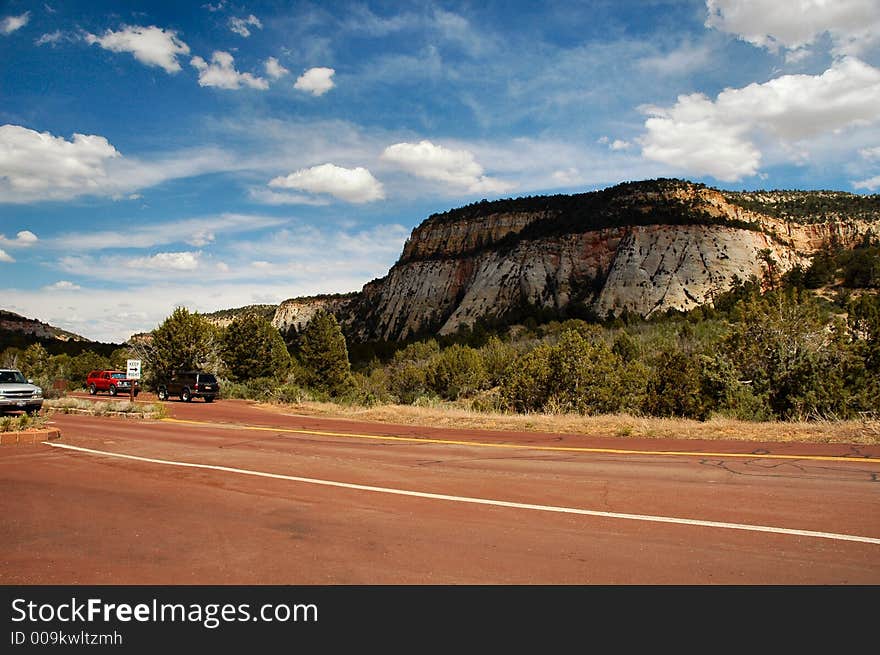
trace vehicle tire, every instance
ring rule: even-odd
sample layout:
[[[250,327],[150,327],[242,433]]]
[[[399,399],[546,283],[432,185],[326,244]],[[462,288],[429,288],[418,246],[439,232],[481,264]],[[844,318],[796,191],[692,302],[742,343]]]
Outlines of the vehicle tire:
[[[212,396],[206,396],[205,395],[204,400],[206,403],[210,403],[214,401],[214,397]]]
[[[117,394],[117,387],[114,385],[110,385],[108,391],[110,396],[116,396]]]
[[[90,384],[88,388],[88,391],[90,395],[96,395],[97,391],[96,387],[94,384]]]
[[[157,396],[160,401],[168,401],[168,394],[167,390],[164,386],[160,386],[157,390]]]
[[[185,388],[181,393],[181,400],[185,402],[191,402],[192,398],[190,390]]]

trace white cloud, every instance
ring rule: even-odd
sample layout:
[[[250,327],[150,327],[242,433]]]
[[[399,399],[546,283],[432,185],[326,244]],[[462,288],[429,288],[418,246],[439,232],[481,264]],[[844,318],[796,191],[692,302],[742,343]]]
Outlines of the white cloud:
[[[383,186],[367,169],[360,167],[349,169],[328,163],[297,171],[286,176],[276,177],[269,182],[269,186],[275,188],[293,189],[320,194],[328,194],[352,203],[364,203],[385,198]]]
[[[248,27],[255,27],[262,30],[262,24],[260,20],[252,14],[245,18],[231,17],[229,20],[229,24],[230,30],[239,35],[246,38],[250,36],[251,33]]]
[[[782,2],[775,0],[706,0],[708,15],[706,26],[733,34],[754,45],[776,52],[781,49],[794,50],[814,44],[819,38],[827,33],[833,42],[833,52],[838,55],[859,54],[880,42],[880,4],[875,0],[789,0]]]
[[[7,253],[4,250],[0,249],[0,262],[4,262],[11,263],[15,262],[15,259],[13,258]]]
[[[58,44],[61,41],[66,38],[63,32],[57,30],[50,33],[45,33],[38,38],[34,43],[38,46],[49,44],[53,46]]]
[[[638,67],[645,72],[667,76],[674,75],[684,75],[706,67],[711,60],[710,48],[705,45],[698,45],[686,44],[671,52],[643,58],[637,62]]]
[[[182,252],[161,252],[151,256],[145,257],[132,258],[125,260],[125,264],[128,268],[135,269],[156,269],[162,271],[190,271],[195,270],[199,267],[200,263],[201,252],[184,251]]]
[[[108,184],[106,166],[109,160],[122,156],[103,136],[74,134],[72,141],[53,136],[47,132],[41,133],[19,126],[7,124],[0,127],[0,201],[18,202],[36,199],[55,199],[72,197],[100,189]]]
[[[710,175],[722,181],[735,181],[757,173],[763,156],[756,141],[770,139],[770,145],[789,152],[788,159],[805,161],[805,142],[855,126],[864,126],[880,121],[880,70],[852,57],[837,60],[821,75],[785,75],[761,84],[755,83],[739,89],[726,89],[713,101],[701,93],[680,96],[672,108],[646,106],[641,110],[650,117],[645,124],[647,132],[640,140],[644,157],[672,165],[692,173]]]
[[[864,158],[870,160],[880,160],[880,146],[876,146],[859,150],[860,155]]]
[[[0,34],[7,35],[25,26],[29,21],[31,12],[27,11],[19,16],[8,16],[0,20]]]
[[[325,206],[331,203],[328,199],[319,197],[296,193],[279,193],[263,188],[253,188],[249,189],[249,197],[257,202],[269,205],[281,206],[282,205],[298,205]]]
[[[854,188],[859,189],[865,189],[872,192],[877,191],[880,187],[880,176],[875,176],[875,177],[859,181],[852,182]]]
[[[624,140],[619,139],[615,139],[609,146],[610,149],[616,151],[629,149],[633,145],[629,142]]]
[[[287,219],[249,214],[223,214],[216,216],[182,219],[174,221],[172,230],[168,224],[142,225],[131,225],[125,231],[113,230],[63,234],[41,241],[46,248],[69,252],[84,252],[117,248],[149,248],[183,242],[199,248],[215,240],[217,234],[238,234],[283,225]]]
[[[87,32],[85,39],[90,44],[96,44],[105,49],[115,52],[130,52],[137,60],[146,65],[160,67],[169,73],[175,73],[180,71],[181,67],[177,60],[178,55],[188,55],[190,51],[189,46],[178,38],[175,31],[162,29],[155,26],[144,27],[138,26],[123,26],[123,29],[117,32],[107,30],[101,38]]]
[[[0,245],[8,247],[27,247],[33,245],[39,241],[38,237],[32,232],[28,230],[23,230],[18,232],[15,238],[13,239],[6,238],[4,234],[0,234]]]
[[[70,281],[66,280],[61,280],[42,288],[47,291],[72,291],[81,290],[82,287]]]
[[[418,177],[442,182],[474,192],[500,193],[512,189],[512,184],[485,176],[483,168],[475,159],[473,153],[467,150],[456,150],[437,145],[427,140],[423,140],[418,143],[402,142],[389,146],[383,151],[381,158]]]
[[[238,89],[243,84],[252,88],[262,90],[268,89],[268,82],[260,77],[256,77],[249,73],[241,73],[234,68],[234,58],[228,52],[220,51],[214,51],[210,65],[204,59],[198,56],[192,58],[191,65],[199,71],[199,85],[205,87],[214,87],[226,89]]]
[[[334,68],[319,67],[306,70],[297,80],[294,85],[296,89],[310,93],[316,96],[320,96],[336,86],[332,79],[335,72]]]
[[[283,67],[275,57],[269,57],[265,63],[266,74],[273,79],[278,79],[290,72],[284,67]]]
[[[162,156],[148,161],[123,157],[104,136],[75,134],[71,140],[13,125],[1,125],[0,130],[0,202],[21,203],[69,199],[85,195],[92,195],[123,199],[137,189],[151,186],[170,179],[193,176],[208,172],[238,170],[247,165],[239,158],[234,158],[216,149],[189,150]]]

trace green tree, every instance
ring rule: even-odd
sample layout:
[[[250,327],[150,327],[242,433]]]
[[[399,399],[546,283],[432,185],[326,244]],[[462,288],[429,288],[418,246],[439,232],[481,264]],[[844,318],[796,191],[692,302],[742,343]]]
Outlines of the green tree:
[[[152,334],[152,341],[145,354],[152,376],[158,379],[167,377],[175,371],[199,369],[206,367],[217,346],[219,329],[197,312],[192,313],[184,307],[177,307],[173,312]]]
[[[774,416],[784,419],[806,419],[817,416],[850,417],[856,409],[857,398],[849,381],[858,377],[859,358],[848,343],[848,337],[842,326],[825,316],[819,303],[807,292],[792,289],[785,292],[772,293],[743,303],[739,317],[722,343],[722,350],[739,369],[740,379],[748,381],[756,397],[765,397]]]
[[[284,341],[279,331],[262,315],[252,312],[248,312],[235,318],[224,330],[220,340],[221,356],[233,380],[244,381],[257,378],[268,377],[283,378],[291,367],[291,360]]]
[[[50,356],[46,349],[39,343],[34,343],[24,350],[18,360],[18,367],[25,376],[29,378],[36,378],[43,377],[49,374]]]
[[[550,391],[551,373],[549,361],[552,348],[547,344],[541,344],[520,357],[509,367],[502,381],[501,390],[502,397],[508,406],[515,411],[520,413],[537,412],[543,411],[547,403]]]
[[[71,358],[70,359],[67,372],[68,387],[73,389],[84,387],[89,372],[93,370],[105,369],[109,366],[106,358],[90,350],[86,350]]]
[[[680,417],[698,419],[705,419],[706,415],[701,393],[700,364],[696,359],[677,349],[662,352],[658,357],[655,369],[648,382],[645,403],[645,412],[653,416],[664,417]]]
[[[308,383],[317,389],[328,393],[332,396],[339,396],[348,392],[352,387],[351,367],[349,362],[346,341],[336,317],[329,312],[320,311],[315,314],[302,331],[299,349],[299,358],[308,377]]]

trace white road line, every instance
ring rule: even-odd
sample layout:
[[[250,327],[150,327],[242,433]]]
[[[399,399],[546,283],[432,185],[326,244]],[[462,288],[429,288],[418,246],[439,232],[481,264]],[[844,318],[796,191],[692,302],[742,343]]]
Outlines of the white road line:
[[[184,462],[143,457],[86,448],[60,443],[42,442],[51,447],[104,456],[162,465],[209,470],[333,487],[380,493],[465,503],[608,518],[749,531],[857,542],[880,545],[880,538],[843,534],[765,526],[659,516],[609,512],[595,510],[514,502],[381,487],[279,474],[215,465]]]

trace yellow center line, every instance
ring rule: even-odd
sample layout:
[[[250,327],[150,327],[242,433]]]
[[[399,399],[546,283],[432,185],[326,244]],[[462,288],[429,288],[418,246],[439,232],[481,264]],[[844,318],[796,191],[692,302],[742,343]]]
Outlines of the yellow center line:
[[[462,440],[440,439],[425,437],[410,437],[383,435],[369,435],[353,433],[344,433],[274,427],[214,423],[210,422],[169,418],[163,418],[163,422],[215,427],[220,426],[247,430],[334,437],[417,443],[424,443],[478,447],[548,451],[632,455],[643,455],[767,459],[869,463],[880,463],[880,458],[836,456],[799,455],[740,453],[724,453],[693,451],[660,451],[581,447],[529,445],[523,444],[495,443]]]

